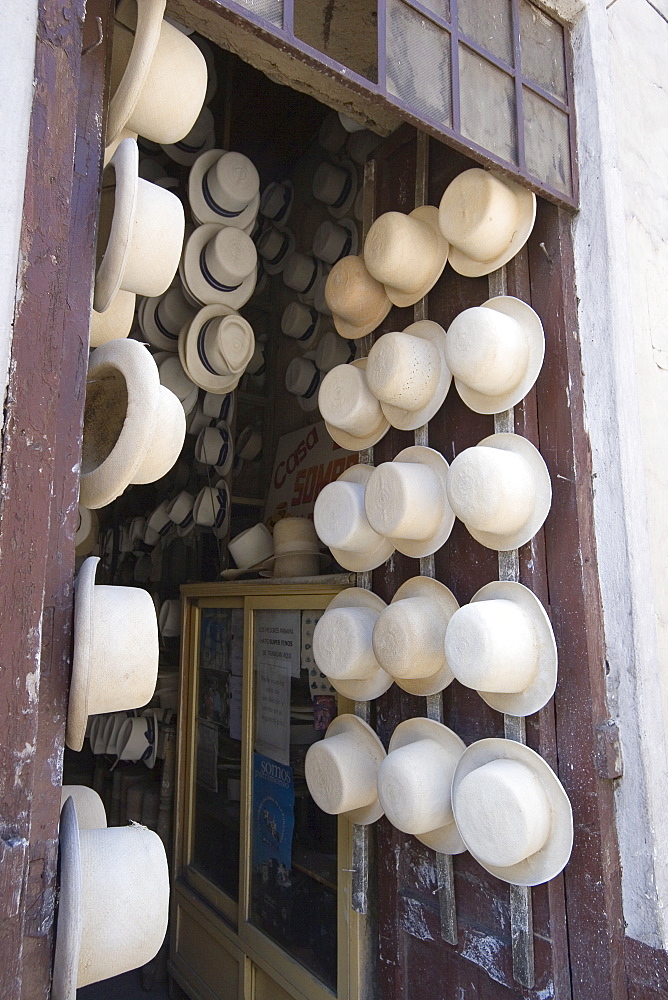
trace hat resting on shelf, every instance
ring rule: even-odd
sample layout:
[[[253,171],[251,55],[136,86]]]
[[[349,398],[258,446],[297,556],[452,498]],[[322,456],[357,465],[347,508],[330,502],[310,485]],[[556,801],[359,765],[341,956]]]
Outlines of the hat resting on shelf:
[[[236,564],[237,568],[224,570],[221,574],[221,579],[235,579],[244,574],[258,571],[269,567],[274,553],[273,537],[264,523],[260,522],[242,532],[229,542],[228,549]]]

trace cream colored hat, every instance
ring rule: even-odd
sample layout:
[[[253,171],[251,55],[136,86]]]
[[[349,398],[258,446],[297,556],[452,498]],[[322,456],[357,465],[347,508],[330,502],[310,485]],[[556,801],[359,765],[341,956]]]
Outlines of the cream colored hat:
[[[372,636],[374,627],[386,606],[384,601],[370,591],[362,588],[352,587],[344,590],[332,600],[316,625],[313,637],[313,656],[317,666],[339,693],[356,701],[374,700],[390,688],[393,679],[378,663],[372,648]]]
[[[199,155],[215,147],[215,126],[213,116],[209,108],[205,105],[202,109],[190,131],[182,139],[172,144],[163,144],[162,148],[172,160],[181,165],[191,166]]]
[[[374,530],[390,540],[399,551],[415,559],[436,552],[449,537],[454,523],[454,515],[446,494],[446,484],[448,477],[448,464],[440,453],[430,448],[414,446],[402,450],[392,462],[384,463],[375,469],[367,484],[365,496],[365,509],[369,523]]]
[[[157,754],[158,732],[158,723],[155,711],[149,711],[140,716],[133,716],[126,719],[118,733],[116,747],[116,755],[118,760],[126,760],[145,763],[147,767],[154,768]]]
[[[335,560],[345,569],[355,572],[363,572],[377,568],[389,558],[395,550],[393,542],[373,530],[367,518],[365,510],[365,497],[366,485],[374,470],[371,466],[361,464],[350,467],[343,472],[336,481],[325,486],[316,499],[314,507],[314,523],[318,536],[330,549]]]
[[[366,374],[368,388],[379,401],[385,416],[391,425],[403,430],[413,430],[428,422],[443,404],[451,383],[451,373],[445,359],[445,331],[437,324],[427,319],[412,324],[403,331],[386,333],[375,342],[369,353]]]
[[[87,786],[70,784],[61,786],[61,810],[69,796],[73,799],[76,809],[80,829],[98,829],[107,827],[107,818],[103,802],[99,795],[94,789]]]
[[[326,300],[332,312],[334,325],[341,336],[348,339],[360,339],[376,329],[389,313],[392,305],[383,285],[368,272],[362,256],[351,256],[343,258],[333,266],[327,279],[325,290]]]
[[[152,545],[157,545],[161,538],[164,538],[176,527],[169,516],[170,500],[163,500],[153,511],[147,520],[144,539],[147,544]]]
[[[386,610],[381,614],[374,630],[373,649],[378,662],[392,677],[400,687],[414,695],[426,696],[441,693],[452,681],[454,676],[443,647],[448,623],[459,608],[457,600],[449,589],[435,579],[419,576],[410,579],[400,586]]]
[[[299,252],[292,252],[286,260],[282,269],[282,277],[285,285],[298,293],[301,301],[312,302],[314,286],[318,278],[324,274],[324,267],[323,263],[311,255]]]
[[[277,578],[288,577],[313,576],[318,575],[321,562],[327,558],[319,549],[319,544],[313,522],[309,518],[299,517],[284,517],[275,524],[273,534],[274,551],[273,576]]]
[[[324,332],[315,350],[315,364],[322,372],[329,372],[340,365],[347,365],[355,359],[356,347],[355,342],[342,338],[336,331],[331,329]]]
[[[127,338],[132,328],[135,313],[136,293],[128,291],[119,290],[113,298],[108,308],[103,312],[91,311],[90,334],[90,349],[95,348],[110,340]]]
[[[89,555],[92,551],[97,543],[99,528],[99,520],[96,512],[85,507],[80,502],[78,505],[78,524],[75,537],[75,556],[80,557]]]
[[[180,623],[181,613],[181,607],[179,599],[167,599],[161,603],[158,619],[160,635],[164,638],[173,638],[179,636],[181,631]]]
[[[194,218],[201,224],[211,223],[220,226],[234,227],[241,230],[253,224],[258,212],[260,201],[258,172],[251,160],[242,153],[213,149],[200,155],[191,168],[188,184],[190,206]]]
[[[185,297],[181,285],[177,283],[162,296],[145,299],[138,314],[140,326],[146,340],[154,347],[163,351],[178,352],[178,334],[184,325],[191,322],[197,311]]]
[[[230,502],[229,489],[225,481],[221,480],[217,486],[211,487],[204,487],[196,497],[193,512],[195,522],[201,526],[212,528],[216,532],[222,535],[226,530],[229,523],[230,513]]]
[[[231,392],[223,395],[214,393],[205,392],[202,402],[202,412],[211,419],[218,420],[223,420],[230,424],[234,415],[235,409],[235,393]]]
[[[361,358],[351,364],[342,364],[327,372],[321,384],[318,404],[329,434],[335,442],[348,450],[357,451],[371,447],[384,437],[390,426],[378,401],[368,389],[365,373],[368,362],[368,358]]]
[[[264,217],[270,219],[278,228],[287,225],[294,202],[294,187],[290,179],[282,182],[271,182],[262,193],[260,204],[260,212]]]
[[[547,614],[538,598],[527,588],[517,582],[492,582],[477,592],[469,604],[457,611],[448,625],[445,640],[445,653],[454,676],[465,686],[478,691],[487,704],[499,711],[516,716],[526,716],[540,710],[551,698],[556,687],[558,658],[553,631]]]
[[[331,156],[339,152],[347,139],[347,132],[343,127],[337,113],[331,109],[325,116],[322,121],[318,133],[318,142]]]
[[[487,871],[506,882],[518,885],[537,885],[548,881],[561,872],[570,857],[573,839],[572,809],[567,794],[555,773],[541,757],[527,746],[512,740],[498,738],[481,740],[469,746],[460,759],[454,774],[452,790],[453,811],[459,832],[468,851]]]
[[[495,172],[473,167],[458,175],[445,190],[439,206],[439,225],[444,236],[450,243],[449,261],[454,270],[462,275],[474,277],[489,274],[509,262],[527,242],[533,228],[536,210],[536,196],[515,182]]]
[[[346,256],[357,254],[359,242],[357,225],[351,218],[343,218],[338,222],[327,220],[323,221],[316,231],[313,239],[312,248],[314,256],[328,264],[333,265]]]
[[[169,874],[164,845],[157,834],[139,825],[98,829],[80,829],[73,800],[70,796],[62,809],[60,821],[60,879],[51,1000],[75,1000],[77,988],[118,975],[144,965],[152,959],[162,945],[167,927],[169,907]]]
[[[160,383],[157,367],[146,347],[135,340],[115,340],[103,345],[92,353],[89,362],[84,420],[80,486],[80,500],[84,506],[94,509],[106,506],[118,497],[130,483],[142,484],[156,481],[167,473],[177,460],[185,439],[185,415],[179,399]]]
[[[252,328],[249,323],[231,308],[220,305],[203,307],[188,327],[182,329],[179,339],[179,352],[188,376],[199,386],[207,391],[219,394],[227,394],[235,388],[253,354],[255,342]]]
[[[317,278],[313,288],[313,304],[317,311],[323,315],[328,317],[332,317],[332,313],[327,303],[325,294],[328,275],[330,267],[326,265],[327,269],[327,273],[323,273]]]
[[[197,460],[205,465],[215,467],[220,476],[225,476],[230,471],[234,456],[234,451],[231,433],[227,424],[220,420],[216,426],[203,428],[197,439],[195,447],[195,456]]]
[[[262,430],[258,427],[251,424],[245,426],[239,431],[236,441],[235,450],[241,459],[250,462],[255,460],[262,453]]]
[[[194,496],[190,493],[186,491],[181,491],[173,500],[168,503],[167,513],[171,521],[176,525],[177,529],[181,529],[180,533],[188,529],[192,526],[194,518],[193,519]]]
[[[322,378],[322,373],[316,366],[312,356],[303,355],[293,358],[288,365],[285,374],[285,387],[287,391],[296,397],[301,408],[306,411],[317,409],[320,383]]]
[[[445,340],[445,360],[455,378],[455,385],[459,394],[468,407],[476,412],[488,414],[501,412],[519,403],[535,383],[543,363],[545,340],[542,324],[536,312],[527,304],[512,296],[500,296],[489,300],[481,306],[466,309],[457,316],[448,329]]]
[[[284,268],[288,259],[294,252],[296,244],[294,235],[286,228],[280,229],[270,224],[262,233],[257,242],[257,250],[263,261],[267,274],[272,275],[280,273]]]
[[[264,523],[260,522],[242,532],[229,542],[228,549],[238,568],[221,571],[221,579],[235,579],[245,573],[254,572],[268,567],[274,554],[274,546],[273,537]]]
[[[281,330],[287,336],[297,341],[301,348],[307,350],[311,348],[318,338],[321,326],[321,316],[314,307],[301,302],[293,301],[286,306],[281,319]]]
[[[366,825],[376,822],[384,813],[378,799],[376,783],[378,769],[386,754],[380,739],[368,724],[354,715],[346,714],[336,717],[330,724],[324,739],[312,745],[307,752],[305,762],[306,781],[312,798],[323,811],[331,815],[345,815],[353,824]]]
[[[151,699],[156,683],[158,663],[158,635],[155,608],[149,594],[138,587],[95,586],[95,574],[99,557],[89,557],[82,565],[75,583],[74,646],[67,721],[66,743],[72,750],[81,750],[88,716],[143,706]]]
[[[168,288],[176,272],[182,250],[185,222],[183,206],[177,197],[169,191],[140,178],[138,174],[139,155],[136,140],[126,138],[117,149],[103,174],[97,249],[97,267],[93,306],[100,313],[108,309],[119,290],[157,297]]]
[[[203,413],[201,400],[199,400],[187,418],[187,433],[192,436],[197,437],[203,427],[210,426],[214,419]],[[183,352],[180,349],[179,353],[181,358]]]
[[[448,258],[448,245],[439,228],[437,209],[431,205],[414,209],[409,215],[398,212],[388,212],[378,217],[369,230],[364,245],[364,260],[369,271],[376,279],[384,284],[386,293],[393,304],[402,307],[413,305],[430,291],[440,277]]]
[[[454,820],[451,795],[452,781],[457,764],[465,749],[465,745],[458,735],[441,723],[425,718],[413,718],[398,724],[391,738],[388,755],[378,768],[378,793],[381,804],[390,823],[402,832],[414,835],[430,848],[445,854],[459,854],[466,850]]]
[[[240,229],[215,225],[198,226],[186,242],[183,259],[183,272],[186,284],[191,294],[203,304],[210,305],[221,304],[237,309],[244,305],[252,295],[256,285],[257,263],[257,252],[251,238]]]
[[[357,169],[354,163],[350,160],[345,159],[336,164],[324,162],[319,165],[314,174],[312,182],[312,194],[316,200],[325,204],[332,215],[338,219],[347,216],[352,208],[357,192]]]
[[[89,737],[91,752],[95,755],[99,755],[105,753],[106,744],[104,738],[104,733],[107,717],[107,715],[96,715],[92,720],[89,733]]]
[[[464,450],[453,461],[447,483],[448,500],[456,516],[462,520],[473,537],[488,548],[505,551],[520,547],[530,540],[543,525],[551,506],[551,482],[545,461],[531,442],[517,434],[499,433],[485,438],[477,446]]]
[[[191,380],[186,373],[177,354],[171,354],[159,363],[158,368],[160,383],[171,391],[180,401],[187,415],[197,402],[199,389]]]

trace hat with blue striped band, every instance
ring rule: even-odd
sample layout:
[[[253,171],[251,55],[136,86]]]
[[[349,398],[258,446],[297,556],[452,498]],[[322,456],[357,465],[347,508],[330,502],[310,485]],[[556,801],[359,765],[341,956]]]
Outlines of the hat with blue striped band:
[[[223,304],[237,310],[246,303],[255,290],[257,273],[257,251],[251,238],[240,229],[215,225],[203,225],[196,228],[186,243],[183,258],[183,276],[189,292],[203,304]]]
[[[282,182],[271,182],[262,193],[260,204],[260,212],[265,218],[270,219],[276,227],[280,228],[287,225],[294,201],[294,187],[290,179]]]
[[[220,480],[215,486],[208,486],[203,488],[196,497],[193,512],[195,522],[202,527],[208,527],[219,531],[225,528],[229,520],[230,510],[230,503],[229,488],[224,480]]]
[[[223,421],[219,421],[215,427],[206,427],[200,432],[195,447],[195,456],[198,461],[208,466],[215,467],[220,476],[225,476],[231,468],[234,454],[233,442],[229,426]]]
[[[199,312],[189,327],[184,327],[179,336],[179,353],[187,373],[193,382],[207,391],[220,394],[228,393],[235,388],[254,352],[255,342],[252,328],[248,322],[232,309],[221,305],[206,307]]]
[[[322,162],[315,171],[312,182],[312,192],[315,199],[325,204],[330,214],[337,218],[342,218],[347,216],[352,208],[357,192],[357,169],[354,163],[348,159],[344,159],[336,163]]]
[[[191,166],[199,155],[212,149],[215,145],[215,129],[213,116],[209,108],[205,104],[192,128],[185,137],[173,144],[163,144],[162,149],[176,163],[186,166]]]
[[[188,184],[189,200],[193,216],[201,224],[214,223],[220,226],[244,228],[255,220],[260,205],[259,178],[257,170],[251,160],[243,154],[219,149],[212,149],[200,155],[195,161],[190,172]]]
[[[264,269],[269,275],[280,273],[283,269],[289,256],[294,252],[296,244],[294,234],[287,228],[281,229],[269,224],[262,233],[257,242],[258,254],[262,257]]]
[[[297,401],[303,410],[308,411],[316,409],[318,405],[318,393],[323,373],[316,366],[314,360],[314,352],[309,352],[303,356],[296,357],[291,360],[286,370],[285,377],[285,387],[288,392],[297,397]]]
[[[318,338],[321,328],[321,316],[314,307],[294,300],[286,306],[281,318],[281,329],[284,334],[296,341],[302,349],[307,350],[311,348]]]
[[[316,231],[313,239],[312,248],[314,256],[328,264],[332,265],[345,256],[357,254],[359,242],[357,225],[351,218],[342,218],[337,222],[330,220],[323,221]]]
[[[185,297],[181,284],[178,282],[161,296],[142,299],[138,313],[139,325],[146,340],[154,347],[164,351],[178,352],[178,334],[183,325],[191,321],[197,310]]]

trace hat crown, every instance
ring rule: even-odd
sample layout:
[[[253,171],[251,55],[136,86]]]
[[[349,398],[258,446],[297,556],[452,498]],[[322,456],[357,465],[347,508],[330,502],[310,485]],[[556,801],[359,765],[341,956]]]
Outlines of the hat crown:
[[[193,318],[194,310],[184,297],[181,287],[177,285],[170,289],[161,297],[156,306],[155,315],[162,325],[173,335],[177,335],[184,324]]]
[[[372,805],[377,796],[376,781],[378,766],[375,759],[355,734],[345,732],[332,736],[312,745],[307,752],[305,764],[306,781],[310,792],[317,805],[326,813],[336,815]]]
[[[301,517],[284,517],[274,525],[273,535],[275,551],[277,555],[281,552],[293,552],[298,551],[309,552],[318,550],[318,540],[313,522],[309,518]]]
[[[327,279],[325,290],[326,301],[333,313],[352,325],[361,326],[371,316],[381,313],[385,314],[389,308],[389,301],[383,285],[369,273],[362,257],[356,256],[349,256],[343,258],[334,265]]]
[[[250,276],[257,265],[257,251],[251,238],[242,230],[229,226],[220,228],[206,244],[204,250],[204,260],[209,271],[216,281],[228,289],[234,289]]]
[[[195,387],[193,382],[188,377],[177,355],[172,355],[162,361],[158,367],[159,375],[161,384],[174,393],[181,401],[185,400]]]
[[[178,143],[191,148],[189,151],[198,150],[203,146],[213,131],[214,127],[214,121],[212,113],[208,107],[204,105],[190,132]]]
[[[351,184],[351,171],[345,168],[334,164],[324,162],[319,165],[314,174],[312,182],[312,192],[315,199],[329,206],[336,206],[340,202],[344,192]]]
[[[228,548],[239,569],[245,568],[270,557],[274,552],[274,546],[273,537],[264,523],[261,522],[242,532],[229,542]]]
[[[299,340],[308,331],[312,332],[318,317],[316,310],[305,304],[294,300],[287,305],[282,315],[281,322],[281,329],[284,334]]]
[[[517,386],[525,374],[529,358],[529,341],[524,327],[514,318],[497,310],[482,306],[468,309],[459,314],[448,329],[445,342],[445,359],[452,374],[477,391],[489,395],[500,395],[511,391]]]
[[[476,530],[487,531],[498,534],[516,531],[524,525],[530,517],[535,504],[535,484],[530,465],[520,454],[482,445],[469,448],[459,454],[451,464],[447,484],[448,499],[456,516]]]
[[[445,652],[450,668],[457,679],[467,687],[486,692],[516,693],[525,690],[536,677],[539,667],[540,647],[538,637],[527,613],[517,604],[511,600],[496,599],[478,601],[460,608],[449,622],[445,637]]]
[[[327,373],[321,384],[318,403],[322,417],[330,424],[358,437],[364,437],[374,432],[383,420],[383,415],[379,403],[369,390],[363,370],[353,365],[341,364]]]
[[[343,253],[347,243],[352,245],[351,233],[343,226],[331,220],[324,220],[315,232],[312,246],[314,255],[320,259],[330,264],[334,264]]]
[[[381,764],[378,773],[378,797],[388,819],[397,829],[410,834],[424,834],[453,822],[453,815],[451,799],[451,785],[459,754],[450,752],[440,743],[433,739],[425,738],[392,750]]]
[[[313,653],[315,661],[321,671],[328,677],[336,679],[368,679],[378,670],[378,664],[374,655],[372,645],[372,637],[374,626],[378,618],[378,612],[366,607],[343,607],[328,609],[315,626],[313,639]]]
[[[369,352],[366,374],[366,379],[369,389],[377,399],[410,411],[421,409],[428,404],[438,386],[442,362],[440,354],[435,344],[423,338],[400,332],[390,332],[379,338]]]
[[[371,225],[364,246],[364,261],[369,271],[378,281],[408,294],[418,292],[424,284],[426,275],[432,269],[439,249],[438,237],[431,227],[424,222],[399,212],[389,212],[382,215]]]
[[[493,260],[504,252],[510,243],[517,227],[519,211],[518,199],[512,187],[489,172],[479,168],[473,168],[464,172],[454,179],[443,194],[439,208],[439,224],[444,237],[459,250],[479,262]]]
[[[384,537],[417,540],[429,539],[437,530],[441,520],[445,499],[441,483],[435,472],[424,463],[386,462],[376,468],[367,482],[365,497],[365,510],[371,527]]]
[[[228,492],[222,487],[204,487],[196,497],[193,510],[194,518],[197,524],[208,527],[216,527],[224,523],[226,518],[228,505]]]
[[[364,502],[365,488],[362,484],[340,480],[324,487],[316,499],[314,510],[314,521],[318,535],[325,544],[331,548],[349,552],[363,553],[375,551],[381,543],[381,537],[370,525],[366,516]]]
[[[315,386],[317,389],[317,381],[319,378],[319,372],[313,361],[308,358],[300,357],[296,357],[291,360],[286,370],[285,377],[285,386],[287,391],[293,394],[300,396],[312,395],[311,389]]]
[[[395,678],[423,678],[433,676],[444,664],[444,642],[447,622],[442,607],[425,597],[408,597],[392,603],[379,615],[373,635],[373,649],[380,665]]]
[[[194,496],[186,491],[181,491],[170,503],[167,510],[170,518],[176,525],[181,526],[190,519],[192,518],[192,512],[194,504]]]
[[[239,374],[244,370],[253,353],[255,343],[252,329],[247,321],[237,314],[221,317],[216,317],[200,331],[200,338],[203,331],[203,351],[208,364],[220,375]]]
[[[206,179],[211,194],[218,205],[230,212],[241,212],[259,192],[260,181],[257,170],[251,160],[243,154],[236,152],[227,152],[215,161],[206,174]]]
[[[314,257],[295,251],[287,258],[283,272],[283,279],[285,284],[297,292],[304,293],[314,281],[317,271],[317,263]]]
[[[347,363],[351,355],[351,346],[350,342],[341,337],[333,330],[328,330],[322,336],[316,348],[315,363],[320,370],[330,372],[338,366],[350,367]],[[322,397],[319,397],[319,406],[322,414]],[[379,422],[383,414],[377,418]]]
[[[195,455],[198,461],[210,466],[223,466],[227,458],[231,443],[231,439],[229,429],[210,426],[202,429],[197,439],[195,449]]]
[[[263,215],[273,220],[284,208],[289,195],[289,190],[286,184],[277,182],[273,182],[267,186],[262,195],[260,208]]]

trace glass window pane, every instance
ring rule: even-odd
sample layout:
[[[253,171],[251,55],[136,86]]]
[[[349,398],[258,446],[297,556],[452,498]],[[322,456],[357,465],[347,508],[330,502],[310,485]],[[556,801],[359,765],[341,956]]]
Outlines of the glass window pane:
[[[514,79],[465,46],[461,44],[459,53],[461,105],[461,130],[463,135],[487,150],[491,151],[511,163],[517,163],[517,126]]]
[[[570,194],[572,185],[568,123],[568,116],[539,96],[524,87],[523,92],[523,104],[525,124],[525,153],[527,170],[540,180],[559,191]]]
[[[369,80],[377,82],[377,0],[357,0],[351,5],[332,3],[332,0],[294,0],[294,33],[297,38]]]
[[[283,24],[283,0],[237,0],[240,6],[244,7],[251,11],[258,16],[264,18],[280,28]]]
[[[499,59],[503,59],[508,64],[513,65],[513,47],[512,18],[510,0],[460,0],[458,7],[458,19],[460,31],[469,36]]]
[[[422,6],[426,8],[443,19],[449,22],[451,14],[450,11],[450,0],[421,0]]]
[[[450,126],[452,121],[451,98],[450,34],[398,0],[388,0],[386,13],[387,21],[387,91],[405,103],[421,118],[427,117],[442,125]]]
[[[563,27],[527,0],[519,0],[519,12],[522,74],[561,100],[565,103],[567,99]]]

